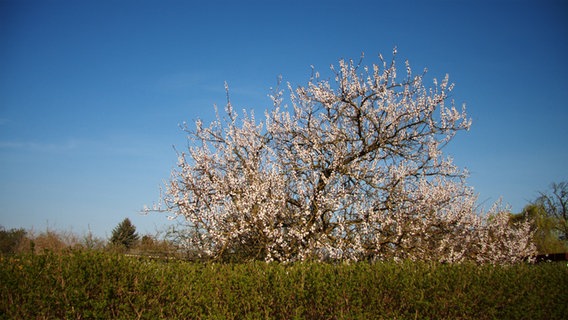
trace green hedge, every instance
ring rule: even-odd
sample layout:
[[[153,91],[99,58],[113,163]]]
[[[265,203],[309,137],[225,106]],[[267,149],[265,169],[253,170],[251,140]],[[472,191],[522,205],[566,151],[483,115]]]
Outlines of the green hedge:
[[[242,264],[215,264],[143,259],[93,251],[78,251],[58,255],[52,254],[0,257],[0,317],[8,319],[457,319],[565,319],[568,314],[568,268],[565,263],[503,266],[479,266],[471,264],[449,265],[410,262],[398,263],[358,263],[339,265],[316,263],[302,263],[287,265],[258,262]]]

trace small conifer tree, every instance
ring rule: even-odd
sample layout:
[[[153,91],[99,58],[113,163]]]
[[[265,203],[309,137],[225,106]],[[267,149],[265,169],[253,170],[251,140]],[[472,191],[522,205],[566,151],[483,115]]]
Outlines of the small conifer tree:
[[[116,228],[113,229],[112,234],[110,241],[113,245],[125,247],[127,249],[131,248],[135,245],[139,238],[139,236],[136,231],[136,228],[127,217],[122,222],[118,224]]]

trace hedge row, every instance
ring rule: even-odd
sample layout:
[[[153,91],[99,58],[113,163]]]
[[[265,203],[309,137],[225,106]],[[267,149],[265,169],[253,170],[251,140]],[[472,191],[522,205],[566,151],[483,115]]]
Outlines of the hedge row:
[[[78,251],[65,254],[50,254],[4,257],[0,257],[0,318],[15,319],[321,319],[565,319],[568,314],[568,269],[565,263],[552,263],[535,265],[491,266],[479,266],[470,264],[450,265],[411,262],[395,263],[358,263],[337,265],[318,263],[306,263],[287,265],[258,262],[242,264],[191,263],[180,261],[159,261],[91,251]]]

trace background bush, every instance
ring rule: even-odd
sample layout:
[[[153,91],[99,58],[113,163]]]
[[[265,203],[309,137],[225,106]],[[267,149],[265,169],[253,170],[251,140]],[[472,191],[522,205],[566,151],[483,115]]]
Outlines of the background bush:
[[[15,254],[23,240],[24,240],[27,232],[23,229],[13,229],[7,230],[2,226],[0,226],[0,254],[7,255]]]
[[[258,262],[242,264],[193,263],[176,260],[141,258],[97,251],[74,250],[59,254],[52,253],[5,256],[0,257],[0,318],[13,319],[41,319],[48,318],[71,319],[247,319],[393,319],[564,319],[568,311],[568,269],[565,263],[548,263],[536,265],[521,264],[508,266],[462,264],[458,265],[412,262],[334,264],[314,263],[282,264]]]

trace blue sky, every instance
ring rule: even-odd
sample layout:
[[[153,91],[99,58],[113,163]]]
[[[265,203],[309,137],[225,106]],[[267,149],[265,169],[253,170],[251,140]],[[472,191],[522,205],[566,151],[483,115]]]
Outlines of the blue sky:
[[[105,238],[120,221],[128,216],[142,233],[153,233],[170,223],[163,215],[140,216],[141,207],[159,200],[159,190],[177,159],[172,144],[181,150],[187,145],[178,124],[200,118],[208,121],[214,115],[213,104],[225,104],[224,81],[229,83],[233,105],[239,108],[253,109],[259,114],[271,105],[267,95],[279,76],[295,85],[305,84],[311,73],[311,64],[324,73],[341,58],[356,59],[364,52],[366,64],[374,63],[379,52],[388,57],[396,45],[401,64],[407,58],[415,71],[428,67],[427,78],[442,78],[447,72],[456,86],[453,97],[458,105],[465,102],[473,123],[471,131],[460,134],[446,150],[459,166],[470,170],[469,184],[478,192],[481,206],[488,207],[501,196],[517,212],[552,183],[568,180],[568,4],[563,1],[234,1],[0,1],[0,224],[7,228],[22,227],[41,231],[48,228],[84,233],[89,230]]]

